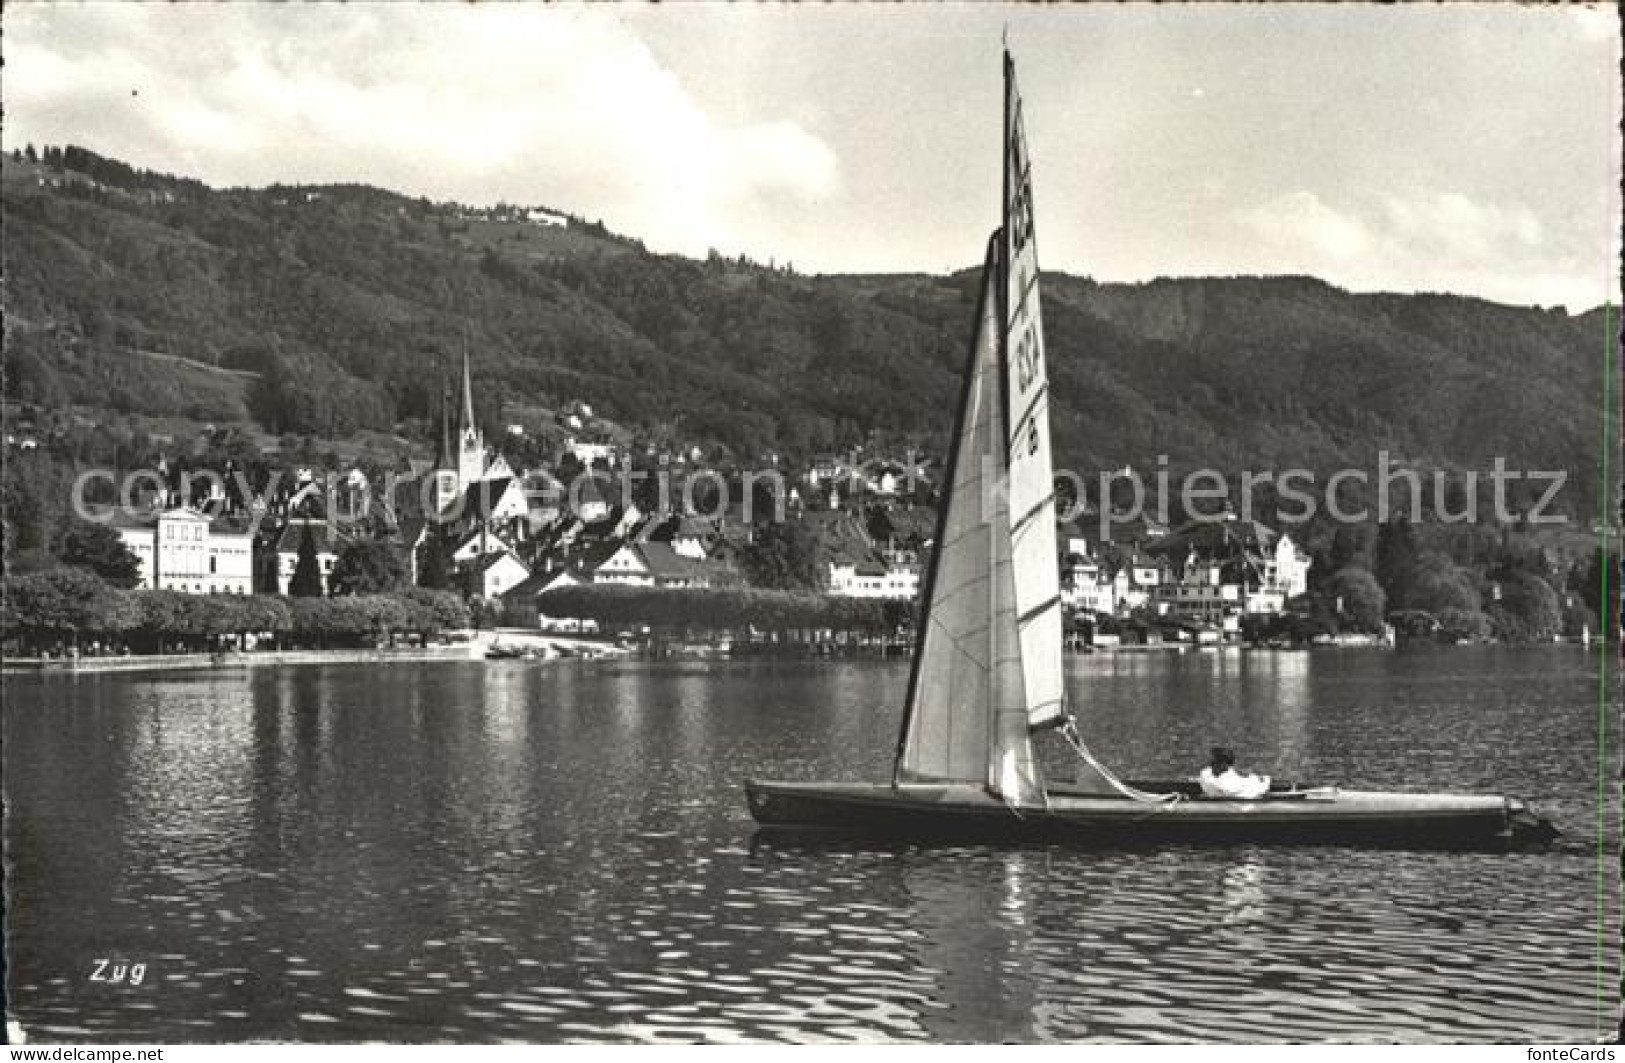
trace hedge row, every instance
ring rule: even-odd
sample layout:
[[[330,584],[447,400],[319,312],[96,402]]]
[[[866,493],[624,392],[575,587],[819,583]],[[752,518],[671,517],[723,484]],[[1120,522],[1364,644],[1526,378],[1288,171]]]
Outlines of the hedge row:
[[[325,598],[296,598],[272,595],[191,594],[164,590],[122,590],[113,588],[83,569],[63,568],[6,579],[0,628],[8,636],[70,638],[88,636],[129,636],[191,640],[250,633],[292,637],[296,641],[322,641],[403,632],[427,634],[470,626],[469,609],[455,593],[415,588],[396,594]]]
[[[803,592],[740,588],[718,589],[664,589],[624,586],[584,585],[552,589],[537,600],[538,611],[549,617],[591,620],[606,628],[629,628],[645,625],[657,630],[742,630],[748,627],[769,631],[812,630],[821,629],[886,634],[912,619],[912,607],[909,603],[847,598]]]

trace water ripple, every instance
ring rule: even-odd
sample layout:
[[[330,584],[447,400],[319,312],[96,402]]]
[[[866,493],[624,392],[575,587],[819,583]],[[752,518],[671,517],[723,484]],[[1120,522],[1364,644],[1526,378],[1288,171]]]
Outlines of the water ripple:
[[[248,1040],[704,1043],[1590,1040],[1596,1029],[1596,863],[1584,837],[1595,825],[1595,679],[1575,654],[1293,655],[1293,661],[1082,658],[1071,663],[1080,705],[1110,701],[1124,710],[1118,727],[1091,732],[1102,755],[1150,774],[1188,769],[1190,752],[1222,732],[1267,771],[1387,785],[1511,789],[1579,831],[1549,854],[1509,856],[1251,847],[1092,850],[813,843],[754,836],[737,787],[745,773],[883,777],[900,690],[907,673],[896,664],[552,666],[489,672],[481,665],[303,667],[204,676],[9,681],[5,725],[13,1010],[42,1039],[91,1042]],[[141,987],[88,983],[94,959],[147,962]],[[1608,896],[1604,940],[1616,934],[1617,894]]]

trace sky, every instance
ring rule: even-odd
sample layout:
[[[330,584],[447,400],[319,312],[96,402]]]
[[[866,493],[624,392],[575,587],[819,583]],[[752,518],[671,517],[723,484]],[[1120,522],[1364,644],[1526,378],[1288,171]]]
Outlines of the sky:
[[[816,272],[944,271],[975,265],[998,216],[1002,36],[1016,58],[1033,160],[1038,247],[1043,266],[1114,282],[1197,275],[1311,274],[1352,290],[1454,291],[1516,304],[1588,308],[1617,295],[1620,218],[1620,27],[1611,9],[1512,5],[930,4],[540,6],[529,4],[62,4],[42,1],[4,6],[3,147],[75,143],[139,166],[227,185],[358,181],[432,199],[549,206],[597,220],[660,251],[702,256],[712,249]]]

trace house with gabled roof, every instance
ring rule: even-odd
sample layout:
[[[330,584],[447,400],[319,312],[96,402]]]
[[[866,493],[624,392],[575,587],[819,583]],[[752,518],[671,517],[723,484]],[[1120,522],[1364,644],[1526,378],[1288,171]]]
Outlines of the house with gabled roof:
[[[582,566],[594,583],[674,589],[711,587],[724,573],[720,566],[679,554],[669,542],[643,541],[630,541],[606,548],[602,555],[585,560]]]
[[[918,595],[923,567],[913,555],[895,554],[889,556],[878,547],[861,521],[850,513],[838,510],[810,512],[802,517],[819,542],[821,579],[827,593],[838,596],[911,600]]]
[[[603,488],[601,475],[583,474],[571,485],[566,495],[566,504],[576,517],[588,525],[597,524],[609,516],[612,508],[609,496]]]
[[[1227,514],[1221,519],[1195,520],[1145,546],[1145,553],[1160,562],[1160,580],[1152,598],[1161,612],[1220,625],[1227,632],[1237,632],[1241,614],[1284,612],[1286,601],[1306,591],[1310,558],[1286,535],[1258,522]]]
[[[529,518],[529,505],[522,482],[513,476],[505,476],[471,483],[464,492],[458,510],[462,520],[489,526],[509,524]]]
[[[673,514],[649,518],[638,530],[636,537],[639,541],[668,543],[678,555],[697,561],[707,560],[719,543],[724,542],[718,521],[704,516]]]
[[[349,538],[341,532],[337,523],[325,519],[296,517],[288,520],[281,529],[274,548],[277,556],[277,593],[290,594],[293,575],[296,568],[302,541],[308,529],[313,542],[324,595],[331,593],[329,578],[339,553]]]
[[[906,561],[895,561],[874,556],[861,557],[843,554],[831,558],[828,564],[828,593],[842,597],[872,598],[903,601],[912,600],[919,594],[921,569],[918,563]]]
[[[525,496],[528,522],[533,533],[555,523],[564,512],[566,493],[565,485],[555,476],[544,468],[528,471],[521,479],[521,486]]]
[[[485,555],[505,551],[514,552],[514,547],[501,536],[481,528],[475,528],[450,539],[449,556],[454,565],[463,565]]]
[[[461,566],[459,570],[471,592],[485,598],[497,598],[529,578],[530,570],[511,549],[505,547],[479,555]]]
[[[592,582],[579,568],[561,568],[556,570],[534,572],[529,578],[510,588],[501,595],[505,610],[522,617],[533,612],[538,627],[545,629],[571,631],[596,630],[596,622],[569,617],[554,617],[547,614],[543,607],[543,600],[550,591],[563,587],[579,586]]]

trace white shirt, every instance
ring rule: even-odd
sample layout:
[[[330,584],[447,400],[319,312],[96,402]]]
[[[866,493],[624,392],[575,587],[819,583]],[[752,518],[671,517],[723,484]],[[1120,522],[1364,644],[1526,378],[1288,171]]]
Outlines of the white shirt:
[[[1203,794],[1208,797],[1239,799],[1256,799],[1268,792],[1271,783],[1270,776],[1242,775],[1230,767],[1216,776],[1210,767],[1204,767],[1199,774],[1199,781]]]

